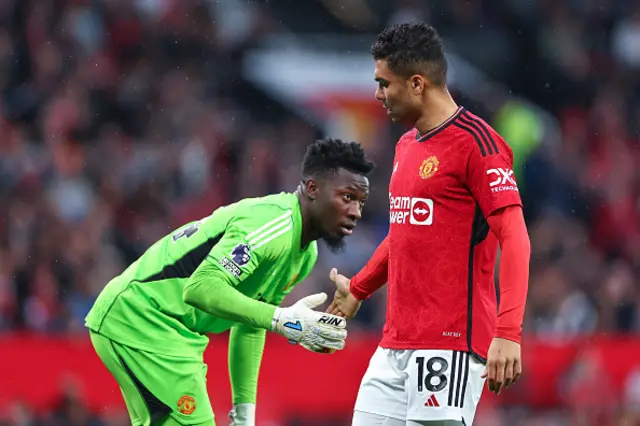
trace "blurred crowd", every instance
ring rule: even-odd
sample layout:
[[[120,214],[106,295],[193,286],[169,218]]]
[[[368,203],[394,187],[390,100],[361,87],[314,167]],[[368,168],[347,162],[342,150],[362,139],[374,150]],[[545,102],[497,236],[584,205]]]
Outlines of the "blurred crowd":
[[[182,0],[7,0],[0,2],[0,235],[0,331],[24,330],[49,333],[83,333],[83,319],[101,288],[156,240],[184,222],[205,216],[217,207],[241,198],[297,188],[300,161],[306,146],[322,132],[251,87],[240,71],[243,52],[259,44],[262,36],[279,30],[281,22],[266,2],[255,2],[248,13],[229,6],[234,2]],[[361,28],[376,31],[393,22],[421,18],[439,27],[449,46],[522,95],[536,102],[557,117],[562,137],[553,143],[541,136],[519,161],[518,176],[532,243],[531,279],[524,332],[562,338],[587,333],[637,333],[640,328],[640,44],[640,7],[624,1],[475,1],[453,0],[434,6],[422,1],[360,2],[375,18]],[[389,132],[367,146],[379,166],[372,179],[374,193],[358,231],[349,239],[346,253],[335,255],[323,250],[316,271],[293,295],[331,289],[327,277],[330,266],[349,274],[356,272],[383,238],[388,226],[387,185],[391,164],[388,160],[399,130],[391,126]],[[378,333],[384,320],[384,291],[364,305],[353,327]],[[500,114],[506,104],[487,104],[476,109],[501,132]],[[93,425],[103,424],[70,415],[61,420],[54,416],[36,424]],[[564,424],[530,418],[530,425]],[[490,42],[491,52],[476,47]],[[349,16],[337,16],[349,28]]]
[[[3,95],[0,117],[0,195],[2,202],[0,229],[0,329],[24,329],[46,332],[81,331],[84,317],[99,290],[152,243],[186,221],[203,217],[220,205],[248,196],[280,191],[289,167],[296,168],[306,146],[317,135],[307,126],[294,120],[281,124],[260,122],[234,100],[240,50],[260,35],[262,23],[253,24],[242,38],[227,40],[221,33],[210,2],[154,1],[67,1],[63,2],[9,1],[0,5],[0,83]]]

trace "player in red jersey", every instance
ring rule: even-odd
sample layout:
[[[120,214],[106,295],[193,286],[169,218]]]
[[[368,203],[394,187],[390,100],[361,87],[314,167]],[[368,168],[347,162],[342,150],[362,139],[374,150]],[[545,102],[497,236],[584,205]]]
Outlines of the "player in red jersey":
[[[423,23],[397,25],[382,31],[371,50],[375,63],[376,95],[393,121],[413,126],[397,143],[389,189],[390,211],[390,231],[366,266],[350,280],[333,269],[330,276],[338,288],[328,311],[348,317],[354,316],[362,301],[388,281],[387,317],[382,339],[363,378],[355,406],[353,426],[398,425],[471,425],[487,377],[490,391],[497,393],[517,380],[521,374],[521,331],[528,284],[530,245],[517,185],[514,179],[512,151],[501,137],[484,121],[454,102],[446,86],[447,66],[442,41],[434,28]],[[494,283],[494,270],[498,246],[502,249],[498,287]]]

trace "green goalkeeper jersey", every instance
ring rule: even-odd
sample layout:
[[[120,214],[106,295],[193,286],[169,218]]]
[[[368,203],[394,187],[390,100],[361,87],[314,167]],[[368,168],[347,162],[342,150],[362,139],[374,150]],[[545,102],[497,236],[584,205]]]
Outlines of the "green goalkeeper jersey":
[[[87,327],[119,343],[142,350],[178,356],[196,356],[201,357],[208,343],[207,333],[220,333],[232,327],[234,322],[213,316],[184,302],[183,291],[193,273],[200,268],[216,268],[224,273],[226,280],[245,296],[278,306],[286,295],[311,272],[317,259],[317,243],[312,241],[306,248],[301,247],[302,220],[298,196],[292,193],[281,193],[260,198],[247,199],[217,209],[208,217],[185,225],[158,241],[120,275],[110,281],[101,293],[86,318]]]

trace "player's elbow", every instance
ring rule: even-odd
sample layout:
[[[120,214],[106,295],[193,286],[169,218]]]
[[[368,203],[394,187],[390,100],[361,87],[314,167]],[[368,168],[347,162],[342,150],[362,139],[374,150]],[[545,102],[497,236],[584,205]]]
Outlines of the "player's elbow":
[[[184,302],[190,305],[195,306],[197,305],[197,299],[198,301],[197,293],[198,293],[197,289],[198,285],[195,283],[189,282],[183,289],[182,297]]]
[[[214,281],[201,276],[195,275],[188,281],[183,289],[182,296],[184,302],[189,305],[213,315],[221,315],[226,311],[223,298],[215,297],[220,291],[220,286]]]
[[[499,240],[500,246],[502,247],[503,251],[511,249],[515,252],[519,253],[524,257],[530,258],[531,249],[531,245],[529,236],[524,222],[522,225],[514,224],[509,231],[504,233]]]
[[[207,285],[202,280],[196,279],[195,280],[193,276],[187,283],[184,288],[182,293],[183,299],[185,303],[202,310],[204,304],[211,304],[211,300],[207,302]]]
[[[531,244],[528,232],[524,218],[520,213],[514,223],[513,236],[513,240],[517,243],[519,251],[528,258],[530,257],[531,249]]]
[[[525,228],[522,240],[522,250],[526,253],[527,257],[530,257],[531,251],[531,244],[530,239],[528,233]]]

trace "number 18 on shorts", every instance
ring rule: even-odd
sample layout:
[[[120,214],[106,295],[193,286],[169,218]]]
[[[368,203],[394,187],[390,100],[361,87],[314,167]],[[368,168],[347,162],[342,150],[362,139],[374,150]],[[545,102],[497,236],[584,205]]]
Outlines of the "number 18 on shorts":
[[[355,410],[372,413],[403,420],[418,421],[440,421],[449,420],[463,422],[468,426],[472,424],[476,408],[480,398],[485,380],[480,377],[486,367],[467,352],[447,350],[399,350],[378,348],[372,358],[368,369],[363,378],[356,404]]]

